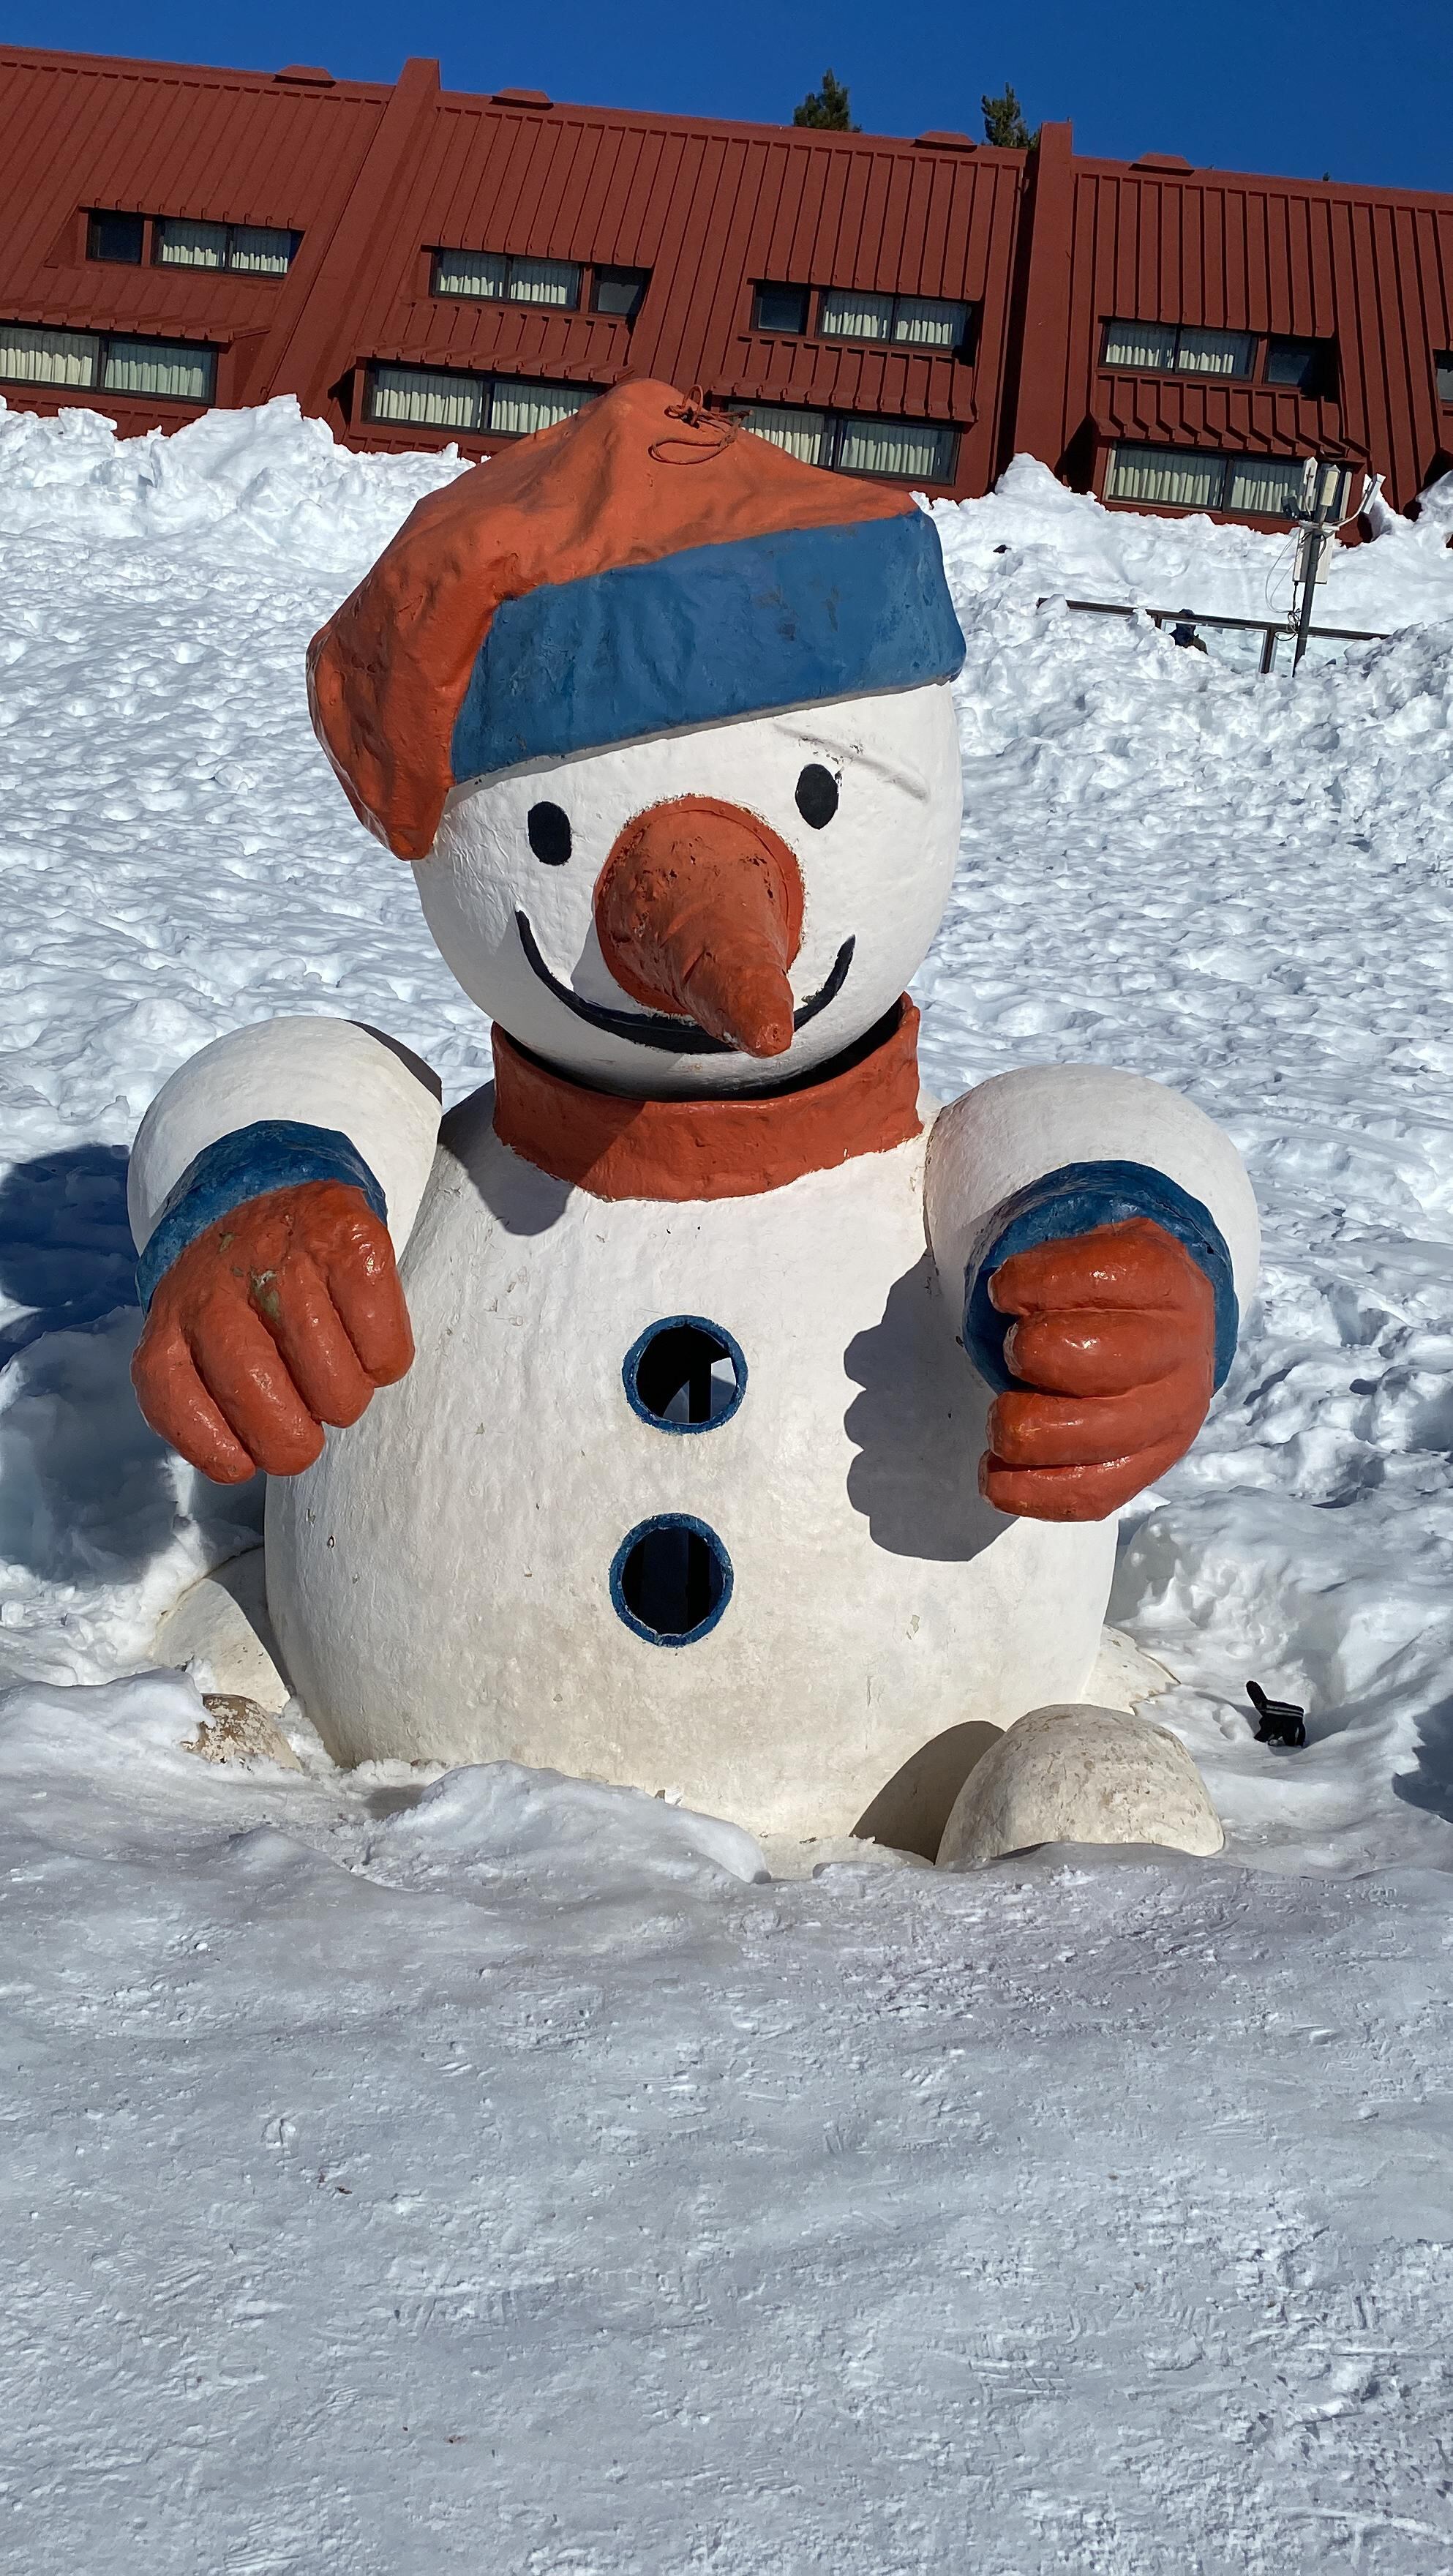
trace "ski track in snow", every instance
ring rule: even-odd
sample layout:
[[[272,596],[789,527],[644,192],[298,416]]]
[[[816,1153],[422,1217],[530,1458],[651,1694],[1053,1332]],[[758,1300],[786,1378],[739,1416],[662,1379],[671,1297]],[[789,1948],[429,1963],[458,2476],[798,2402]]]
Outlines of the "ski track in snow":
[[[196,1573],[253,1542],[258,1496],[219,1496],[161,1451],[134,1414],[123,1151],[164,1076],[219,1030],[283,1010],[331,1010],[385,1027],[434,1061],[455,1098],[488,1073],[487,1031],[431,949],[406,871],[355,826],[306,726],[302,646],[448,460],[351,458],[284,402],[124,445],[96,417],[0,414],[0,835],[8,900],[0,989],[7,1119],[0,1207],[0,1760],[6,2085],[0,2211],[12,2282],[0,2330],[0,2523],[26,2576],[440,2570],[797,2576],[797,2570],[1357,2571],[1430,2576],[1451,2564],[1447,1996],[1453,1824],[1453,1048],[1446,962],[1453,889],[1453,487],[1333,566],[1319,615],[1396,633],[1289,681],[1177,649],[1144,624],[1072,616],[1066,595],[1256,614],[1287,599],[1286,546],[1246,531],[1107,514],[1022,459],[990,500],[936,511],[969,648],[961,704],[968,822],[956,898],[920,981],[927,1077],[944,1094],[1013,1063],[1095,1057],[1189,1090],[1246,1152],[1266,1223],[1265,1281],[1230,1382],[1193,1456],[1127,1517],[1114,1615],[1182,1677],[1154,1709],[1192,1745],[1229,1827],[1223,1862],[1050,1852],[962,1877],[859,1861],[771,1884],[746,1836],[647,1799],[497,1766],[447,1775],[215,1772],[177,1749],[200,1715],[190,1682],[141,1674],[157,1619]],[[1255,1746],[1241,1689],[1248,1673],[1310,1707],[1304,1754]]]

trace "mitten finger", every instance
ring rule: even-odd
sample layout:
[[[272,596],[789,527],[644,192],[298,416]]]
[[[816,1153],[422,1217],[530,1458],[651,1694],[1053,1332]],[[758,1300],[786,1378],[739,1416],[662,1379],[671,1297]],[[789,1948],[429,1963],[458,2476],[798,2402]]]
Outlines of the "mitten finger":
[[[154,1330],[149,1323],[132,1358],[131,1374],[141,1413],[151,1428],[201,1473],[219,1484],[238,1484],[256,1474],[256,1463],[202,1383],[186,1341],[176,1327],[162,1322]]]
[[[1178,1441],[1175,1456],[1191,1445],[1204,1417],[1210,1381],[1184,1368],[1154,1385],[1103,1398],[1058,1397],[1028,1390],[1012,1390],[997,1396],[988,1416],[988,1439],[993,1457],[1010,1467],[1047,1468],[1106,1464],[1150,1447]]]
[[[1123,1394],[1165,1378],[1186,1361],[1188,1341],[1195,1348],[1198,1336],[1182,1314],[1164,1311],[1142,1312],[1083,1309],[1065,1313],[1025,1315],[1010,1326],[1003,1344],[1005,1366],[1026,1385],[1056,1394],[1099,1397]]]
[[[1035,1469],[1006,1467],[991,1452],[980,1459],[979,1489],[995,1508],[1008,1515],[1059,1523],[1100,1521],[1121,1508],[1169,1469],[1183,1452],[1183,1445],[1173,1441],[1119,1460],[1093,1464]]]
[[[404,1375],[412,1363],[415,1348],[410,1319],[388,1231],[365,1211],[344,1234],[334,1235],[318,1247],[315,1255],[361,1366],[375,1387],[392,1383]]]
[[[250,1284],[251,1303],[271,1336],[304,1405],[318,1421],[343,1427],[360,1418],[374,1391],[374,1380],[367,1374],[318,1269],[306,1253],[294,1249],[279,1272],[257,1275]]]
[[[1084,1234],[1053,1239],[1009,1256],[990,1277],[988,1293],[992,1305],[1001,1312],[1024,1315],[1077,1309],[1169,1309],[1214,1316],[1214,1295],[1204,1273],[1179,1241],[1151,1219],[1137,1218],[1092,1229]]]
[[[246,1303],[218,1297],[187,1327],[190,1347],[202,1384],[258,1467],[273,1475],[294,1475],[313,1463],[321,1453],[324,1438],[318,1421],[305,1404],[269,1331]]]

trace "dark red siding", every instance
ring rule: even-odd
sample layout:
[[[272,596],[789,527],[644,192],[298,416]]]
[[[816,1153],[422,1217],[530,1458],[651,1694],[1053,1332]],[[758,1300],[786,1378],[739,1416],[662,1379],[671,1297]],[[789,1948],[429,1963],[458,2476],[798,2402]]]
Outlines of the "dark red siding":
[[[1117,441],[1290,457],[1315,454],[1382,471],[1401,506],[1451,460],[1453,409],[1439,403],[1434,358],[1453,344],[1453,199],[1188,169],[1161,156],[1132,166],[1075,158],[1069,126],[1048,126],[1029,156],[935,135],[916,143],[444,93],[433,62],[411,60],[396,85],[355,84],[295,70],[272,76],[0,48],[0,320],[202,342],[218,350],[216,400],[224,406],[290,392],[358,447],[443,445],[445,433],[373,425],[364,417],[363,373],[374,358],[604,387],[626,373],[658,375],[719,402],[766,402],[935,423],[959,433],[955,492],[983,492],[1016,448],[1040,455],[1073,483],[1101,490]],[[1184,323],[1336,343],[1336,379],[1316,400],[1265,384],[1104,368],[1103,329],[1109,319]],[[972,303],[978,322],[961,355],[755,330],[752,287],[760,281],[903,292]],[[288,228],[303,238],[285,279],[87,260],[85,213],[93,207]],[[430,295],[434,248],[543,256],[651,272],[635,320]],[[6,384],[6,401],[47,411],[78,402],[104,408],[129,432],[190,417],[187,405]]]
[[[1108,447],[1117,440],[1287,456],[1317,454],[1381,470],[1393,499],[1405,507],[1434,472],[1446,469],[1453,413],[1438,401],[1434,360],[1453,345],[1453,199],[1210,171],[1171,172],[1071,158],[1068,128],[1051,129],[1034,211],[1035,252],[1058,289],[1058,311],[1037,348],[1031,401],[1020,409],[1019,440],[1078,481],[1101,483]],[[1105,323],[1111,319],[1176,322],[1336,343],[1336,390],[1315,401],[1270,386],[1104,369],[1100,363]]]

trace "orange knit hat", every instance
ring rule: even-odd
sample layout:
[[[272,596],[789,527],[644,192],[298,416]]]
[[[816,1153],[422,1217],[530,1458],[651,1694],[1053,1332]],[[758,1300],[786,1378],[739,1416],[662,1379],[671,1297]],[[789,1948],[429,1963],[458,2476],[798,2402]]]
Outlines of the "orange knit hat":
[[[418,503],[371,571],[310,644],[307,676],[313,725],[360,819],[401,858],[428,855],[451,786],[522,759],[567,752],[734,713],[943,675],[963,659],[933,528],[906,491],[812,468],[662,383],[626,382]],[[878,529],[892,554],[843,549],[810,533]]]

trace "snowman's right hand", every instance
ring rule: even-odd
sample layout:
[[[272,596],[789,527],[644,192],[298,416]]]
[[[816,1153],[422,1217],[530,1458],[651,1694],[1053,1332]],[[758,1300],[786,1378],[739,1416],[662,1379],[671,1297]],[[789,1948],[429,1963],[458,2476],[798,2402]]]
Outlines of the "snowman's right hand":
[[[246,1200],[188,1244],[159,1281],[132,1365],[133,1382],[147,1423],[214,1482],[241,1483],[260,1469],[277,1476],[300,1473],[322,1453],[324,1424],[349,1425],[362,1414],[376,1388],[402,1378],[414,1358],[413,1337],[389,1235],[358,1187],[334,1179],[293,1184]]]

